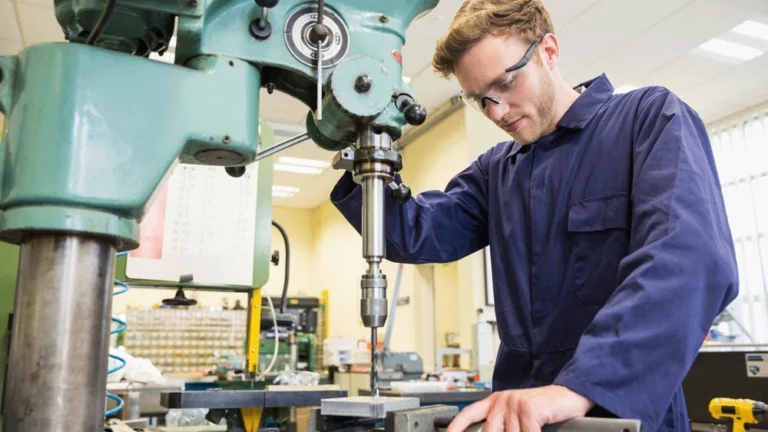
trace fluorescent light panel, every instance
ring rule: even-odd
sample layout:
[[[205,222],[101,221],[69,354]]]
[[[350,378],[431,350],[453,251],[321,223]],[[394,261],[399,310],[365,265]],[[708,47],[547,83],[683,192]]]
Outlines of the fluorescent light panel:
[[[292,172],[290,173],[305,174],[318,175],[322,173],[322,169],[318,168],[285,164],[283,163],[276,163],[273,167],[275,171]]]
[[[711,53],[744,61],[749,61],[766,53],[764,51],[748,46],[732,42],[717,38],[713,38],[699,46],[700,49]]]
[[[733,32],[743,35],[749,36],[755,38],[768,41],[768,25],[759,22],[748,20],[733,28]]]
[[[290,198],[294,196],[294,194],[289,192],[281,191],[274,191],[273,189],[272,195],[273,197],[286,198]]]
[[[274,192],[280,192],[293,193],[293,194],[297,193],[301,190],[297,187],[289,186],[273,185],[272,190]]]
[[[315,168],[326,168],[330,166],[330,163],[328,162],[318,160],[289,157],[280,157],[278,161],[281,164],[295,165],[297,166]]]

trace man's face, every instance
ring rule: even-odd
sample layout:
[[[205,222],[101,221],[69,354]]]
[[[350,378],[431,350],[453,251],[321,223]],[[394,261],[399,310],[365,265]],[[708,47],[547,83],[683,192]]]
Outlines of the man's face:
[[[549,69],[540,56],[541,46],[535,46],[531,53],[530,61],[524,66],[512,72],[505,71],[513,65],[519,65],[531,48],[531,44],[525,43],[518,39],[501,36],[487,36],[467,52],[458,62],[455,74],[466,98],[475,101],[481,111],[519,143],[526,145],[536,141],[553,130],[556,122],[554,113],[555,95],[555,86],[553,77]]]

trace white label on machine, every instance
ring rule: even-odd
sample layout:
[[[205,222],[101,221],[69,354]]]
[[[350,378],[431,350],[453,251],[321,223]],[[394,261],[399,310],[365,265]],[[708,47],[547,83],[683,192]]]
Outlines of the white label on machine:
[[[756,378],[768,377],[768,353],[746,353],[745,356],[747,376],[750,377],[758,377]]]
[[[252,286],[253,275],[254,243],[257,194],[257,164],[249,165],[245,174],[239,178],[230,177],[222,167],[180,164],[175,169],[166,185],[159,193],[149,212],[140,225],[141,235],[141,246],[129,254],[125,273],[129,278],[165,281],[178,281],[181,275],[193,275],[193,282],[203,284]]]

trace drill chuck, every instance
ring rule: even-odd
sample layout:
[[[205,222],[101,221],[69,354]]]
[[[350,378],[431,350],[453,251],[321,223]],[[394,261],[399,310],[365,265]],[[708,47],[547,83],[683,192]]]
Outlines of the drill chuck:
[[[366,327],[373,328],[383,327],[386,321],[388,308],[386,296],[387,281],[384,274],[364,274],[361,281],[362,294],[361,303],[361,315],[363,322]]]

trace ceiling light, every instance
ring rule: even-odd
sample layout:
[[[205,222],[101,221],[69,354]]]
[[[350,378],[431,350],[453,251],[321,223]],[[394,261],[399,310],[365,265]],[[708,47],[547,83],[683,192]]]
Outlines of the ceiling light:
[[[272,190],[274,192],[281,192],[290,193],[294,194],[299,192],[301,190],[297,187],[289,186],[273,185]]]
[[[294,194],[289,192],[277,191],[273,191],[272,194],[273,197],[286,198],[290,198],[294,196]]]
[[[748,20],[737,26],[733,28],[733,32],[763,40],[768,40],[768,25],[759,22]]]
[[[277,171],[281,171],[302,174],[309,174],[318,175],[322,173],[322,169],[318,168],[309,167],[303,166],[290,165],[280,163],[276,164],[275,163],[273,168]]]
[[[620,94],[627,93],[631,91],[635,90],[639,87],[632,85],[624,85],[620,86],[614,90],[614,94]]]
[[[713,38],[699,46],[699,49],[723,56],[745,61],[751,60],[764,54],[765,52],[755,48],[741,44],[736,43],[717,38]]]
[[[278,161],[281,164],[287,164],[299,166],[303,167],[320,168],[326,168],[330,166],[330,163],[328,162],[318,160],[289,157],[280,157]]]

